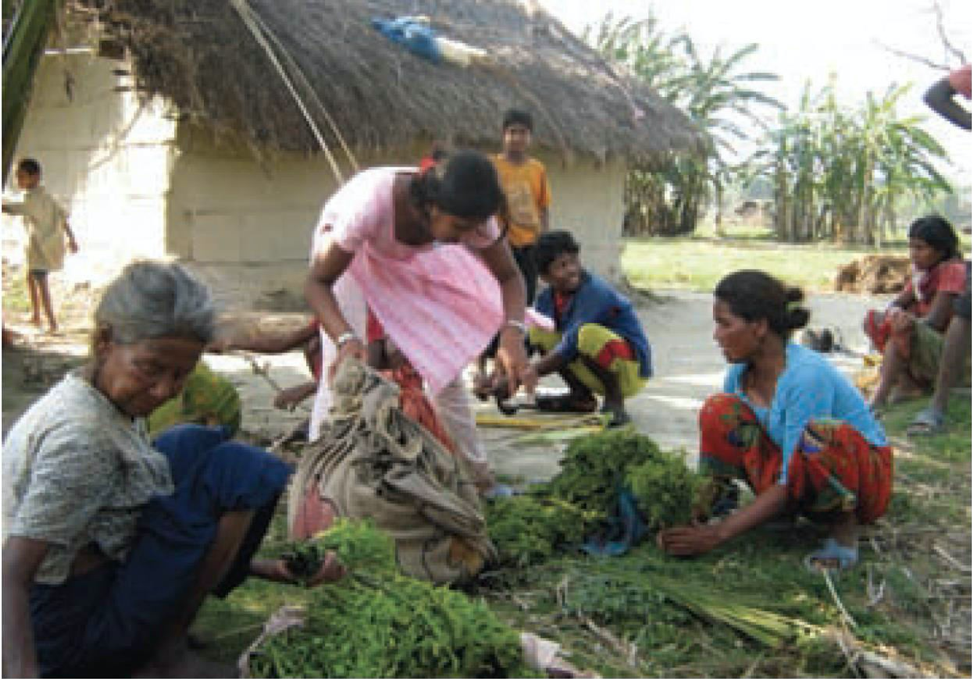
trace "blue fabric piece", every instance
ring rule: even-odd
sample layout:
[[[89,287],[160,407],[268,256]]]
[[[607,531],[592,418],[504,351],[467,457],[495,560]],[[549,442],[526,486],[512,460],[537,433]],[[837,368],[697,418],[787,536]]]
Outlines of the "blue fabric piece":
[[[826,538],[821,549],[816,550],[804,558],[804,568],[813,573],[819,573],[825,570],[834,571],[832,570],[842,571],[852,568],[858,563],[858,547],[845,547],[832,538]],[[833,560],[838,561],[839,567],[835,569],[821,567],[818,562]]]
[[[139,520],[137,538],[124,563],[113,562],[56,586],[34,585],[31,592],[31,613],[42,676],[123,676],[146,660],[163,627],[185,600],[198,573],[198,569],[215,536],[220,516],[230,510],[252,510],[256,513],[235,560],[216,593],[223,596],[245,579],[250,561],[266,531],[275,506],[291,472],[290,466],[260,448],[229,441],[227,428],[180,424],[161,435],[154,446],[168,458],[175,486],[174,494],[156,497],[146,505]]]
[[[605,532],[590,537],[583,543],[582,550],[589,554],[599,556],[619,556],[625,554],[643,538],[647,531],[647,526],[643,521],[637,507],[636,500],[630,491],[624,490],[619,493],[617,505],[608,519]]]
[[[442,63],[442,56],[435,39],[435,32],[427,25],[411,17],[405,16],[392,20],[372,18],[372,26],[392,41],[403,46],[415,54],[436,64]]]
[[[557,331],[563,334],[561,340],[554,350],[568,361],[573,361],[578,355],[578,339],[581,326],[592,323],[608,328],[629,342],[634,350],[639,362],[641,378],[650,378],[653,373],[651,347],[647,336],[629,300],[596,275],[583,271],[581,283],[558,320],[555,310],[553,291],[549,286],[538,295],[534,308],[555,321]]]
[[[788,343],[786,349],[786,367],[779,377],[772,403],[768,408],[757,407],[746,397],[742,385],[746,364],[732,364],[727,371],[724,384],[724,391],[738,396],[751,407],[769,436],[781,449],[783,460],[779,484],[786,485],[789,461],[810,419],[828,419],[844,421],[856,429],[868,441],[877,446],[888,445],[883,429],[871,412],[858,389],[824,357],[810,349],[794,343]]]

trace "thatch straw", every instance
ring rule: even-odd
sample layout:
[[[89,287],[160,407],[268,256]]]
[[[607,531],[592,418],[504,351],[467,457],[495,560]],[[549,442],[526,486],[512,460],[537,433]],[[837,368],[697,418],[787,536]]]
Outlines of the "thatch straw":
[[[598,158],[656,159],[672,150],[696,150],[702,138],[686,117],[645,87],[611,68],[601,57],[540,8],[510,0],[248,0],[248,4],[293,59],[336,126],[354,149],[366,152],[400,148],[422,139],[439,139],[456,146],[496,146],[503,110],[515,105],[534,112],[536,144],[560,153],[566,161],[576,154]],[[75,0],[100,7],[104,29],[123,41],[132,52],[139,89],[171,100],[184,115],[218,132],[241,133],[248,142],[264,149],[316,152],[321,148],[263,48],[253,38],[228,0]],[[438,34],[488,50],[489,61],[462,68],[450,64],[434,65],[386,39],[370,25],[372,17],[391,18],[403,15],[427,15]],[[340,148],[331,125],[318,121],[328,147]]]

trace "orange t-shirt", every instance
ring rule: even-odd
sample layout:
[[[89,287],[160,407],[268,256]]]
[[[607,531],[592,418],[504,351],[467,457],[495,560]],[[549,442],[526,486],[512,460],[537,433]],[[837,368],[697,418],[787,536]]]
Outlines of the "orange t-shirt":
[[[508,228],[507,239],[512,247],[524,247],[535,242],[541,231],[541,213],[551,204],[551,194],[544,165],[536,159],[528,158],[523,164],[514,164],[500,155],[494,155],[493,161],[507,200],[510,218]]]

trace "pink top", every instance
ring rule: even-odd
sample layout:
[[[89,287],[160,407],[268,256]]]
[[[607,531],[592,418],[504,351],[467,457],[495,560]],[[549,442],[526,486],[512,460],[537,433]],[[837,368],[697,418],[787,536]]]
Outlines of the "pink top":
[[[358,173],[326,203],[315,231],[312,255],[322,252],[331,239],[342,249],[355,255],[347,272],[388,335],[427,382],[431,392],[436,393],[457,377],[469,362],[480,353],[500,327],[504,316],[498,282],[474,251],[488,247],[501,235],[495,219],[488,220],[482,231],[468,233],[461,244],[432,244],[417,247],[402,243],[395,238],[393,185],[397,174],[416,172],[411,168],[375,168]]]

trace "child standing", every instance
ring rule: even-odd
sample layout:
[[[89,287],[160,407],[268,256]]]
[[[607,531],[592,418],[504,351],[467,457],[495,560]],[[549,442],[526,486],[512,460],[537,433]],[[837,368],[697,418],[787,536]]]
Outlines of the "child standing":
[[[28,158],[20,161],[16,171],[18,187],[26,193],[22,202],[4,202],[2,208],[4,212],[22,216],[27,235],[26,254],[27,282],[32,308],[31,322],[36,326],[42,325],[40,311],[42,305],[51,333],[55,332],[58,328],[51,300],[48,279],[49,272],[63,269],[66,235],[69,251],[75,254],[78,250],[77,242],[67,220],[68,214],[40,183],[41,177],[41,166],[36,160]]]
[[[504,115],[502,123],[502,152],[492,157],[505,198],[505,208],[499,216],[515,261],[524,279],[527,307],[535,300],[538,274],[533,255],[534,246],[538,237],[549,228],[549,209],[551,194],[544,164],[527,154],[532,139],[533,121],[530,112],[510,108]],[[480,395],[494,387],[487,373],[487,361],[496,353],[497,341],[496,337],[478,358],[478,370],[474,390]]]
[[[553,332],[531,327],[529,334],[530,344],[542,351],[543,356],[529,367],[538,377],[558,371],[569,387],[569,393],[561,397],[537,397],[537,406],[543,410],[590,412],[596,408],[595,393],[604,395],[601,411],[612,415],[611,426],[619,426],[630,421],[623,402],[639,392],[652,374],[651,346],[630,302],[602,279],[584,270],[579,257],[580,247],[569,232],[558,230],[545,233],[538,239],[534,254],[539,275],[548,286],[537,298],[536,310],[554,319],[556,328]]]
[[[492,158],[507,202],[507,213],[502,219],[515,260],[524,278],[527,292],[527,304],[531,305],[535,298],[537,282],[537,270],[532,257],[533,248],[539,236],[549,228],[548,210],[552,200],[544,164],[527,154],[532,138],[533,125],[532,116],[527,112],[511,108],[505,113],[502,124],[503,151]]]

